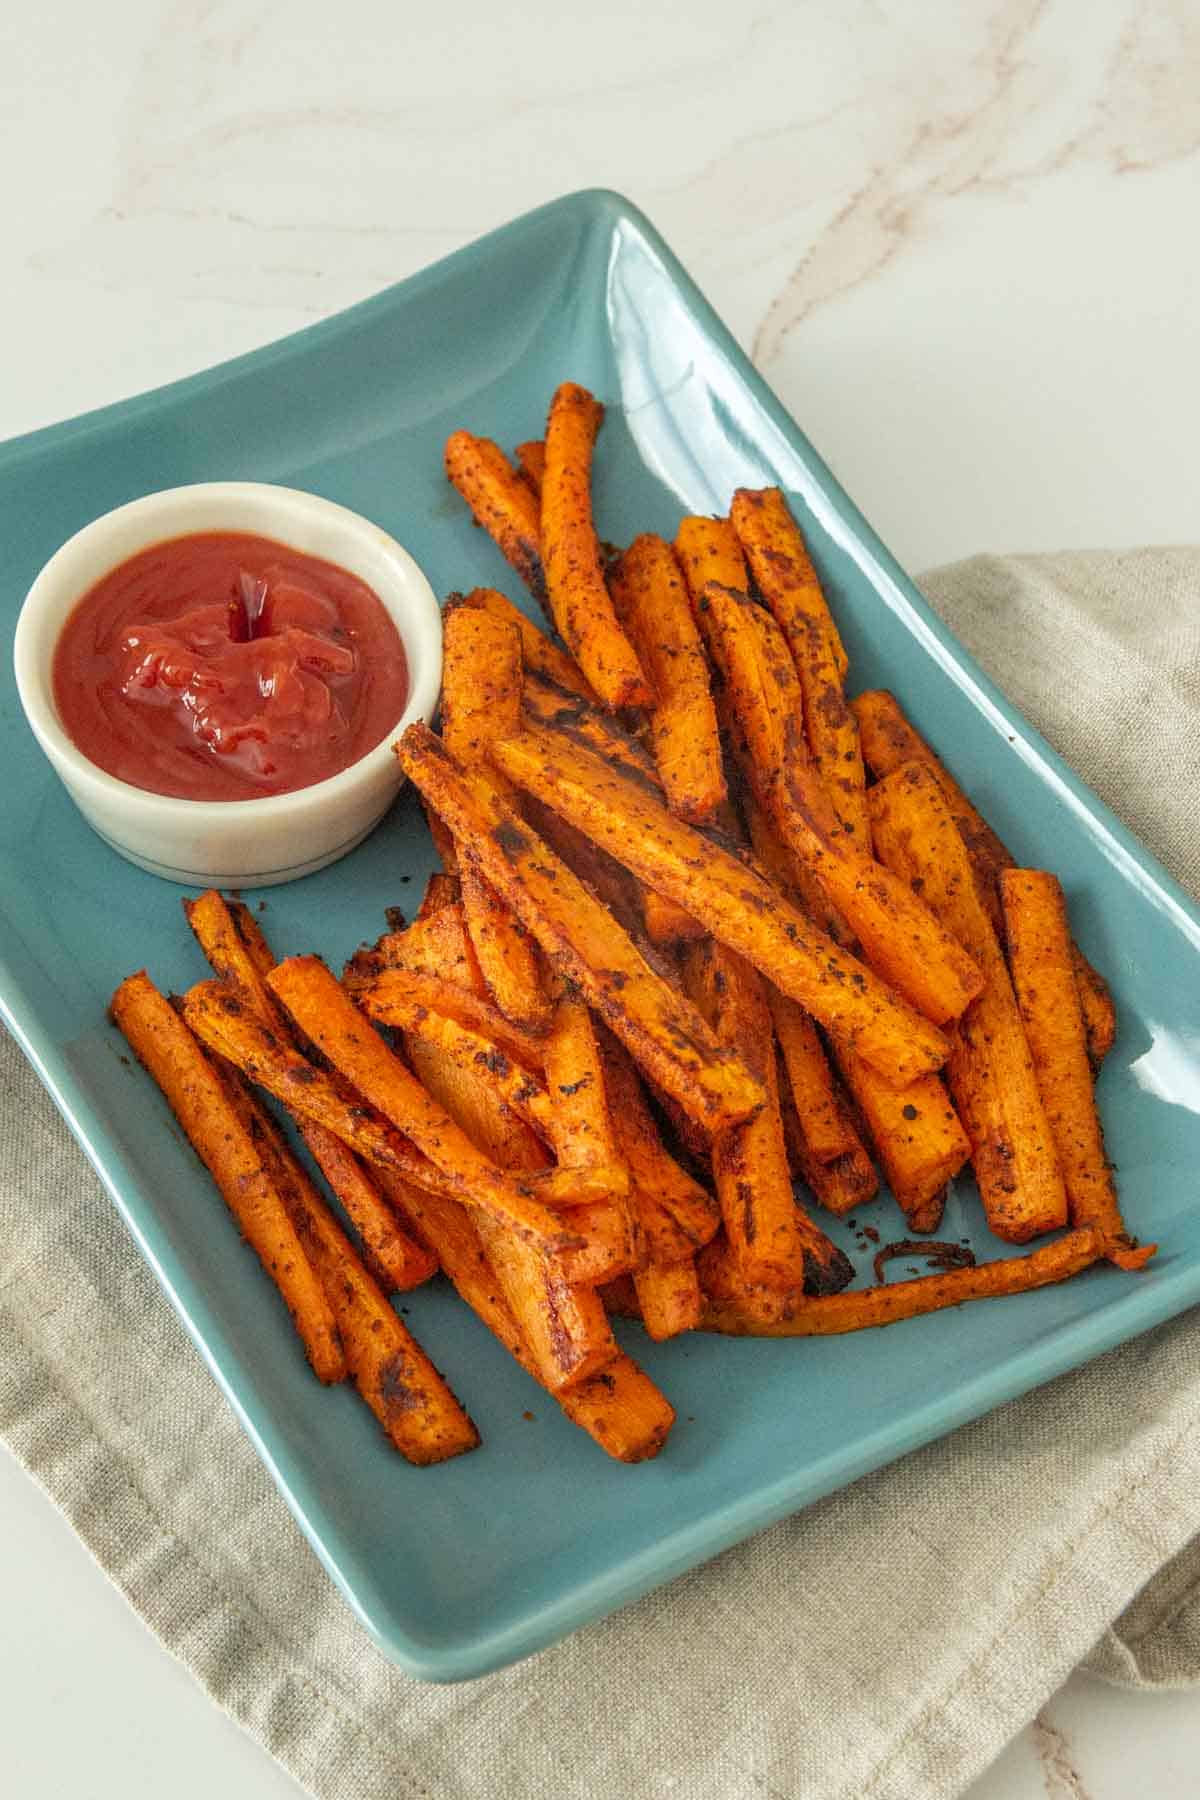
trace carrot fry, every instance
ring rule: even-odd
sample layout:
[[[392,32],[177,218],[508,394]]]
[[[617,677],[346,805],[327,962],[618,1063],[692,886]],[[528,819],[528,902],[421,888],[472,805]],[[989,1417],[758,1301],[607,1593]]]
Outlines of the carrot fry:
[[[712,1196],[671,1157],[661,1138],[630,1059],[611,1034],[604,1035],[601,1045],[611,1115],[619,1149],[627,1164],[632,1185],[636,1191],[641,1223],[652,1249],[656,1248],[661,1260],[678,1260],[710,1241],[720,1225],[720,1209]]]
[[[519,631],[526,681],[535,678],[561,692],[559,697],[571,695],[581,698],[592,705],[598,704],[596,696],[580,669],[573,659],[503,594],[491,588],[476,588],[461,598],[453,597],[455,603],[482,610],[499,620],[515,627]]]
[[[669,949],[698,941],[707,935],[704,926],[673,901],[649,888],[642,888],[642,911],[645,933],[650,942],[658,948]]]
[[[291,957],[273,969],[268,984],[303,1031],[333,1065],[398,1130],[406,1135],[470,1203],[488,1210],[548,1253],[565,1247],[560,1222],[482,1154],[390,1050],[322,962],[317,957]]]
[[[581,1285],[596,1286],[620,1274],[633,1271],[638,1259],[634,1221],[626,1196],[588,1201],[570,1208],[569,1217],[572,1227],[578,1231],[584,1242],[579,1247],[563,1252],[560,1259],[564,1278]]]
[[[209,1170],[221,1194],[286,1305],[314,1373],[325,1384],[343,1380],[346,1372],[344,1351],[330,1303],[298,1237],[260,1149],[235,1114],[218,1073],[184,1022],[143,971],[125,979],[112,997],[110,1012],[139,1060],[162,1091],[190,1142]]]
[[[521,474],[539,500],[545,464],[545,445],[543,440],[531,440],[517,445],[514,453],[516,462]]]
[[[996,881],[1004,869],[1015,866],[1015,859],[902,711],[893,695],[885,690],[872,690],[859,695],[850,704],[858,722],[864,758],[873,775],[881,779],[906,762],[924,761],[934,774],[974,863],[980,887],[998,933],[1002,930]],[[1090,1060],[1097,1068],[1115,1041],[1116,1013],[1106,982],[1073,945],[1077,982],[1086,1025]]]
[[[551,1136],[552,1104],[540,1078],[512,1060],[503,1048],[479,1030],[463,1026],[453,1017],[420,1005],[394,1002],[379,1012],[373,1010],[369,994],[359,997],[366,1013],[404,1031],[408,1040],[429,1043],[465,1074],[493,1093],[498,1103],[546,1139]]]
[[[700,1329],[734,1336],[793,1337],[835,1335],[893,1323],[974,1300],[1021,1293],[1069,1279],[1104,1256],[1102,1234],[1090,1227],[1068,1232],[1063,1237],[1023,1255],[895,1283],[821,1297],[781,1296],[763,1288],[747,1302],[746,1296],[710,1296]]]
[[[1012,980],[1062,1171],[1073,1226],[1094,1225],[1105,1237],[1111,1259],[1126,1267],[1141,1267],[1153,1251],[1133,1248],[1122,1217],[1097,1111],[1063,892],[1055,875],[1036,870],[1008,869],[1001,872],[1000,887]]]
[[[460,873],[462,906],[468,932],[488,991],[501,1011],[529,1032],[544,1031],[548,1026],[549,1010],[542,989],[533,943],[513,912],[472,866],[463,866]]]
[[[558,630],[595,692],[609,708],[653,705],[654,695],[635,651],[619,625],[606,587],[592,515],[590,483],[593,448],[604,410],[588,391],[573,383],[563,383],[553,396],[547,424],[541,500],[541,532],[548,603]]]
[[[408,1291],[432,1277],[438,1265],[427,1249],[407,1234],[361,1164],[337,1136],[312,1119],[301,1119],[299,1126],[303,1139],[358,1234],[370,1272],[385,1290]],[[269,1029],[290,1037],[290,1026],[264,979],[276,962],[271,948],[249,909],[242,902],[226,903],[216,890],[209,890],[194,901],[183,901],[184,913],[215,973],[248,997]]]
[[[800,532],[779,488],[736,491],[731,504],[730,516],[758,588],[795,654],[803,643],[807,620],[816,619],[829,634],[830,647],[842,679],[849,665],[846,653]]]
[[[854,953],[858,951],[857,941],[847,924],[830,904],[820,883],[810,867],[788,850],[767,813],[749,791],[742,796],[742,805],[748,824],[753,852],[760,867],[784,896],[792,900],[815,925],[843,947]]]
[[[546,580],[541,551],[540,505],[537,498],[510,465],[502,450],[493,442],[461,430],[453,433],[446,443],[444,457],[447,477],[466,501],[477,524],[483,527],[538,601],[545,602]]]
[[[643,743],[581,697],[564,693],[539,677],[527,673],[524,684],[523,705],[525,713],[533,722],[552,726],[566,737],[599,755],[619,770],[662,792],[662,783],[653,759]]]
[[[990,1227],[999,1236],[1018,1243],[1067,1222],[1067,1201],[1053,1140],[1007,968],[968,853],[936,779],[923,762],[903,765],[869,791],[877,853],[896,873],[921,886],[922,896],[971,954],[986,976],[985,990],[961,1020],[947,1066],[948,1085],[971,1146],[974,1169]]]
[[[655,1457],[664,1446],[676,1414],[668,1401],[630,1358],[621,1353],[598,1374],[555,1397],[566,1416],[615,1459],[632,1463]],[[537,1369],[512,1312],[501,1292],[484,1247],[466,1210],[457,1202],[400,1184],[397,1191],[436,1253],[446,1274],[464,1300],[533,1379],[539,1380]],[[395,1187],[395,1178],[389,1174],[383,1179]]]
[[[607,1100],[605,1074],[591,1016],[585,1002],[569,992],[557,1002],[552,1027],[545,1046],[545,1078],[549,1104],[550,1139],[559,1164],[573,1170],[622,1163]]]
[[[678,527],[674,547],[685,577],[694,610],[705,585],[712,581],[741,592],[749,590],[749,576],[741,545],[731,521],[727,518],[685,517]]]
[[[521,639],[517,626],[486,611],[460,605],[449,609],[443,616],[442,737],[453,755],[464,763],[484,760],[490,740],[520,729],[523,681]]]
[[[482,765],[493,738],[520,728],[522,712],[522,662],[518,629],[484,611],[460,606],[447,612],[443,623],[444,661],[442,701],[444,741],[453,756],[464,765]],[[508,907],[471,868],[460,870],[461,897],[466,925],[486,984],[501,1011],[528,1030],[546,1030],[551,1016],[533,946]]]
[[[547,1041],[514,1024],[490,1002],[440,975],[393,967],[362,977],[353,973],[344,978],[344,987],[374,1021],[406,1030],[414,1029],[413,1019],[422,1014],[437,1014],[478,1035],[529,1071],[541,1072],[547,1055]]]
[[[982,976],[963,949],[906,885],[870,859],[841,828],[831,800],[813,764],[798,727],[802,709],[799,684],[781,631],[763,610],[736,593],[710,584],[701,595],[701,617],[707,640],[725,679],[727,696],[745,740],[748,765],[756,796],[791,854],[811,869],[830,903],[856,933],[864,955],[877,974],[934,1024],[947,1024],[958,1016],[982,987]]]
[[[368,979],[384,970],[397,969],[416,974],[438,974],[445,970],[443,978],[480,999],[486,998],[486,988],[467,932],[460,902],[456,899],[421,916],[403,931],[385,934],[367,954],[361,976],[352,973],[351,979]],[[358,969],[357,956],[348,967],[349,972]]]
[[[858,1138],[835,1093],[832,1073],[814,1025],[802,1009],[772,986],[767,986],[766,993],[777,1038],[797,1111],[801,1120],[809,1152],[821,1163],[829,1163],[853,1150]]]
[[[744,1117],[762,1102],[761,1088],[738,1059],[720,1047],[692,1007],[647,961],[607,911],[534,834],[531,828],[457,767],[428,728],[410,726],[397,749],[410,780],[452,825],[465,858],[473,861],[505,897],[561,975],[575,984],[653,1078],[697,1118],[711,1122]]]
[[[727,949],[712,942],[689,949],[683,967],[685,985],[722,1040],[736,1048],[764,1080],[768,1102],[753,1119],[714,1136],[712,1167],[725,1230],[744,1279],[749,1283],[822,1292],[836,1291],[854,1277],[851,1264],[801,1208],[793,1192],[782,1125],[770,1015],[758,973]]]
[[[797,635],[790,643],[803,696],[806,738],[816,769],[832,801],[842,830],[862,855],[871,855],[870,823],[865,798],[865,774],[857,724],[844,698],[842,669],[835,654],[830,631],[818,618],[807,616],[798,626]]]
[[[697,824],[709,821],[726,796],[721,749],[706,660],[681,574],[670,545],[651,533],[636,538],[610,573],[610,590],[615,610],[657,695],[649,716],[649,741],[671,811]]]
[[[946,1184],[970,1159],[971,1147],[940,1076],[930,1075],[900,1091],[889,1087],[852,1052],[838,1052],[834,1052],[845,1080],[863,1118],[889,1187],[914,1231],[933,1231],[940,1222]]]
[[[857,1133],[850,1149],[828,1163],[822,1163],[811,1153],[794,1099],[786,1081],[786,1068],[780,1066],[779,1073],[781,1111],[790,1167],[795,1177],[803,1181],[826,1210],[840,1217],[871,1203],[878,1190],[878,1178],[873,1164]]]
[[[298,1236],[322,1284],[336,1318],[349,1373],[361,1398],[370,1408],[396,1449],[411,1463],[422,1466],[435,1465],[479,1446],[478,1430],[422,1348],[401,1321],[288,1146],[276,1121],[254,1098],[238,1071],[227,1069],[227,1090],[238,1117],[260,1146]],[[437,1266],[431,1250],[425,1255]]]
[[[444,904],[447,891],[453,899],[458,899],[458,872],[457,857],[452,837],[435,814],[426,811],[426,823],[435,849],[442,865],[442,869],[430,875],[416,918],[420,918]]]
[[[492,757],[512,780],[584,831],[647,884],[679,903],[717,938],[751,962],[822,1023],[852,1045],[886,1077],[902,1085],[941,1065],[947,1050],[943,1036],[861,964],[818,931],[745,864],[668,813],[659,802],[589,753],[567,743],[557,734],[531,728],[519,737],[495,744]]]
[[[694,1257],[688,1256],[675,1262],[665,1262],[652,1259],[634,1272],[633,1279],[640,1312],[648,1336],[654,1341],[663,1341],[696,1328],[701,1319],[703,1303]]]

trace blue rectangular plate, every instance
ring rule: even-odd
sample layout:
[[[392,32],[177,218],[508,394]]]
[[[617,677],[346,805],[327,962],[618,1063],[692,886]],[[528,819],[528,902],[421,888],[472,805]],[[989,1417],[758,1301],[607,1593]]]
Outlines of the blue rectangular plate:
[[[675,1402],[680,1420],[664,1456],[637,1469],[614,1465],[565,1420],[441,1283],[407,1297],[410,1322],[480,1423],[485,1448],[437,1470],[404,1466],[350,1391],[322,1392],[309,1376],[283,1311],[147,1080],[126,1065],[104,1007],[117,981],[143,963],[163,986],[181,988],[203,973],[171,887],[124,864],[80,820],[25,728],[7,666],[0,712],[0,990],[5,1015],[72,1127],[326,1567],[381,1648],[413,1674],[438,1681],[473,1677],[531,1652],[832,1490],[1200,1300],[1200,1223],[1193,1199],[1200,1148],[1200,920],[1187,898],[992,687],[941,627],[646,221],[616,196],[587,192],[538,210],[346,314],[201,376],[0,447],[1,602],[11,622],[35,571],[68,534],[106,509],[158,487],[223,478],[259,478],[311,489],[370,515],[412,549],[439,591],[512,581],[441,474],[442,441],[460,424],[510,445],[540,433],[550,392],[565,377],[590,385],[609,406],[596,466],[598,527],[615,542],[647,529],[672,534],[681,513],[725,510],[734,486],[779,483],[790,495],[843,628],[856,686],[891,685],[1020,859],[1061,872],[1084,949],[1113,983],[1122,1028],[1099,1089],[1132,1229],[1163,1247],[1141,1278],[1102,1268],[1060,1288],[897,1325],[887,1334],[785,1344],[690,1338],[654,1348],[631,1325],[624,1338]],[[411,794],[363,847],[336,867],[270,894],[264,922],[279,951],[317,950],[335,962],[382,927],[384,905],[415,899],[433,859]],[[949,1202],[944,1236],[971,1239],[980,1255],[1011,1254],[984,1230],[969,1182]],[[869,1215],[886,1240],[904,1234],[900,1214],[886,1197]]]

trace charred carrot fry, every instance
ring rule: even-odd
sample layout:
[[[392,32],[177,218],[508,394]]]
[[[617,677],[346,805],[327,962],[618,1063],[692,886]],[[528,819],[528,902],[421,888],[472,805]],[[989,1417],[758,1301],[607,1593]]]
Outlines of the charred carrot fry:
[[[383,1042],[325,965],[316,957],[291,957],[272,970],[268,985],[306,1035],[347,1081],[426,1156],[469,1202],[494,1213],[502,1221],[549,1253],[564,1247],[561,1225],[548,1210],[524,1193],[516,1182],[483,1155]]]
[[[969,855],[935,777],[922,762],[905,764],[869,791],[877,853],[898,874],[921,885],[922,896],[970,952],[986,976],[985,990],[961,1020],[946,1069],[949,1087],[972,1149],[972,1160],[990,1228],[999,1236],[1017,1243],[1066,1223],[1067,1202],[1054,1144],[1008,971]]]
[[[525,676],[527,680],[535,678],[558,691],[560,697],[573,695],[593,705],[598,704],[597,697],[578,666],[572,658],[504,595],[491,588],[476,588],[454,603],[482,610],[502,622],[512,625],[520,635]]]
[[[865,856],[840,828],[831,800],[812,763],[797,723],[801,714],[799,684],[781,632],[763,611],[737,594],[710,584],[701,595],[701,619],[711,650],[725,678],[727,696],[745,738],[747,759],[757,798],[793,857],[810,867],[830,904],[856,933],[865,956],[878,975],[935,1025],[955,1020],[982,986],[982,976],[962,947],[909,888]]]
[[[162,1091],[190,1142],[208,1169],[241,1230],[284,1301],[315,1374],[325,1384],[343,1380],[346,1372],[344,1351],[330,1304],[295,1230],[259,1146],[236,1116],[218,1073],[183,1020],[142,970],[124,981],[113,995],[110,1012],[135,1054]]]
[[[1125,1267],[1142,1267],[1154,1248],[1133,1249],[1120,1209],[1096,1105],[1063,891],[1055,876],[1043,871],[1013,868],[1000,872],[1000,891],[1007,937],[1009,964],[1020,1011],[1064,1179],[1073,1226],[1094,1225],[1105,1237],[1110,1259]]]
[[[710,580],[740,592],[749,591],[749,575],[740,542],[731,521],[727,518],[685,517],[678,528],[674,547],[684,574],[694,609],[704,588]]]
[[[1104,1255],[1103,1237],[1095,1228],[1084,1227],[1024,1255],[876,1287],[821,1297],[781,1296],[764,1289],[752,1297],[710,1295],[700,1329],[738,1336],[793,1337],[833,1335],[889,1324],[970,1301],[1025,1292],[1069,1279]]]
[[[793,1193],[782,1126],[770,1014],[758,973],[723,946],[711,943],[690,948],[683,964],[684,984],[718,1034],[756,1068],[767,1090],[767,1103],[753,1119],[713,1136],[713,1173],[726,1233],[746,1282],[784,1288],[807,1286],[814,1292],[832,1292],[853,1278],[852,1265],[801,1208]]]
[[[442,864],[442,869],[431,874],[416,917],[422,917],[444,903],[444,895],[448,889],[453,899],[459,899],[457,855],[452,837],[435,813],[426,812],[426,821],[434,847]]]
[[[907,719],[893,695],[885,690],[874,690],[858,695],[850,704],[858,722],[865,761],[876,778],[882,778],[907,761],[925,761],[936,778],[973,861],[982,892],[998,932],[1001,928],[997,883],[1004,869],[1015,866],[1015,859],[933,751]],[[1090,1061],[1098,1067],[1116,1039],[1116,1013],[1107,984],[1074,944],[1072,952],[1087,1032]]]
[[[540,507],[537,497],[510,465],[502,450],[493,441],[459,430],[446,441],[444,461],[447,476],[469,506],[476,523],[488,532],[501,552],[539,602],[546,601],[546,581],[541,548]]]
[[[593,520],[590,487],[592,452],[604,410],[591,394],[577,384],[563,383],[553,396],[547,424],[541,500],[541,534],[548,599],[556,626],[592,688],[609,708],[653,705],[654,694],[632,645],[619,625],[606,587]]]
[[[676,1416],[668,1401],[630,1357],[620,1354],[598,1374],[555,1397],[566,1416],[615,1459],[632,1463],[652,1458],[662,1450]],[[533,1359],[500,1288],[479,1236],[465,1209],[452,1200],[401,1186],[402,1195],[459,1294],[533,1379],[540,1380]]]
[[[545,443],[541,440],[531,440],[517,445],[514,453],[517,465],[523,477],[539,500],[545,464]]]
[[[478,1035],[528,1071],[541,1072],[547,1056],[546,1040],[517,1026],[487,1000],[437,974],[393,967],[362,977],[352,973],[344,978],[344,986],[366,1013],[377,1022],[406,1030],[414,1029],[414,1019],[423,1014],[437,1014]]]
[[[652,757],[643,743],[582,697],[564,693],[538,676],[526,673],[523,701],[525,715],[536,723],[552,726],[572,741],[595,752],[615,767],[662,793],[662,783]]]
[[[781,1052],[778,1058],[778,1077],[784,1134],[790,1168],[794,1176],[805,1183],[819,1203],[828,1211],[840,1217],[866,1205],[873,1200],[878,1190],[878,1180],[874,1166],[857,1133],[850,1149],[827,1163],[820,1162],[810,1150],[787,1078]]]
[[[258,1141],[299,1238],[333,1308],[352,1382],[396,1449],[411,1463],[429,1467],[479,1446],[477,1428],[415,1338],[398,1317],[287,1144],[275,1120],[259,1104],[238,1072],[229,1068],[225,1080],[232,1103],[245,1128]]]
[[[591,755],[552,733],[530,727],[521,736],[493,745],[492,757],[511,779],[585,832],[646,883],[683,906],[715,936],[756,966],[824,1025],[850,1043],[886,1077],[902,1085],[941,1065],[947,1051],[944,1037],[865,967],[818,931],[745,864],[668,813],[656,799]]]
[[[858,1138],[835,1093],[833,1076],[815,1028],[808,1014],[770,985],[765,990],[776,1035],[792,1093],[810,1152],[820,1163],[829,1163],[853,1150]]]
[[[478,1068],[468,1069],[452,1061],[438,1044],[409,1033],[405,1038],[405,1054],[416,1076],[484,1153],[501,1168],[530,1172],[522,1177],[532,1185],[543,1172],[548,1173],[550,1160],[541,1138],[503,1099],[493,1086],[480,1082]],[[546,1204],[554,1204],[556,1197],[546,1195]]]
[[[721,1048],[691,1005],[647,961],[608,912],[521,819],[473,782],[470,771],[461,771],[426,727],[408,729],[397,751],[413,783],[449,821],[466,859],[473,859],[512,906],[560,974],[577,985],[590,1004],[666,1091],[702,1120],[721,1121],[745,1116],[761,1103],[761,1089],[740,1060]]]
[[[632,1271],[638,1261],[634,1218],[626,1196],[588,1201],[571,1207],[568,1215],[571,1224],[583,1239],[582,1245],[562,1253],[561,1260],[564,1277],[577,1285],[596,1286],[620,1274]]]
[[[738,489],[731,502],[730,518],[759,589],[794,653],[804,636],[806,621],[815,618],[828,633],[831,651],[843,679],[849,662],[802,536],[779,488],[760,490]]]
[[[721,749],[706,660],[678,565],[669,544],[651,533],[636,538],[610,572],[610,591],[617,616],[633,645],[656,695],[649,717],[649,741],[671,811],[693,823],[709,822],[726,796]]]
[[[438,1266],[429,1251],[404,1230],[362,1165],[337,1136],[311,1119],[300,1120],[301,1135],[360,1238],[370,1272],[386,1290],[407,1291],[430,1279]],[[213,889],[194,901],[183,901],[184,912],[214,972],[251,1001],[267,1028],[290,1037],[290,1026],[265,981],[276,960],[260,927],[243,902],[228,903]]]

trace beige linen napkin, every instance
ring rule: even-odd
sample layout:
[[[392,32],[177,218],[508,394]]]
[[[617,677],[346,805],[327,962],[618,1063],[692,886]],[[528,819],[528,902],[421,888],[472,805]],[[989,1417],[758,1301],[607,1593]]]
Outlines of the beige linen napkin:
[[[215,1699],[322,1800],[609,1800],[939,1800],[959,1793],[1079,1662],[1132,1685],[1179,1685],[1200,1676],[1200,1486],[1200,1316],[1184,1317],[862,1481],[528,1663],[460,1688],[414,1683],[379,1657],[323,1574],[56,1113],[11,1043],[0,1048],[0,1432],[152,1629]],[[931,575],[924,585],[938,610],[1067,758],[1193,890],[1200,882],[1194,799],[1200,787],[1200,550],[976,560]]]

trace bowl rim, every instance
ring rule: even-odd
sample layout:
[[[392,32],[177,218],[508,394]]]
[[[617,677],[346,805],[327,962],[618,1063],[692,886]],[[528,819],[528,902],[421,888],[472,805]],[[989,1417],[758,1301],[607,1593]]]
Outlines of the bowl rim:
[[[18,695],[30,728],[63,780],[120,806],[137,808],[146,821],[187,818],[199,827],[223,818],[280,820],[334,803],[397,766],[392,745],[410,723],[432,716],[440,690],[442,667],[440,608],[430,581],[411,553],[385,529],[358,512],[310,491],[273,483],[233,480],[184,484],[150,492],[97,516],[63,542],[38,572],[20,609],[13,639],[13,665]],[[278,794],[225,800],[203,800],[171,796],[137,786],[101,768],[80,749],[61,724],[53,700],[53,654],[71,608],[67,608],[47,651],[34,642],[46,608],[59,601],[64,570],[95,537],[98,547],[96,568],[82,584],[72,581],[76,604],[103,576],[157,542],[218,529],[220,525],[185,524],[173,530],[168,517],[176,507],[232,504],[241,499],[280,509],[280,526],[260,533],[287,545],[286,518],[302,513],[370,541],[375,553],[393,562],[407,592],[403,609],[374,581],[368,581],[400,634],[408,667],[409,689],[403,713],[378,743],[345,768],[316,782]],[[99,545],[123,526],[144,519],[146,530],[139,542],[107,562]]]

